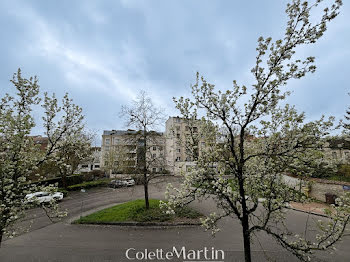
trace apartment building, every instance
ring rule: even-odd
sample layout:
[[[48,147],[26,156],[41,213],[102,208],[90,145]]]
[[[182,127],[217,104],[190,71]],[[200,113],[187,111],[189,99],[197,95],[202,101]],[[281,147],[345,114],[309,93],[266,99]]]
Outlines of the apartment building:
[[[32,138],[35,145],[40,145],[40,150],[45,151],[46,151],[47,147],[49,142],[48,137],[44,137],[40,135],[36,135],[38,136],[31,136],[31,138]]]
[[[350,141],[348,138],[344,137],[334,137],[329,139],[328,139],[324,148],[325,153],[327,157],[336,161],[340,161],[341,163],[346,164],[350,162]]]
[[[194,156],[200,154],[200,149],[205,146],[205,142],[201,140],[199,132],[198,122],[190,122],[184,118],[178,117],[170,117],[166,122],[166,129],[165,133],[166,141],[166,158],[168,163],[169,163],[168,167],[170,172],[174,174],[179,174],[188,170],[195,165]],[[186,145],[186,140],[189,136],[193,136],[198,142],[198,152],[194,152],[189,149]]]
[[[132,173],[139,172],[144,160],[143,158],[144,142],[142,131],[130,130],[105,130],[102,136],[101,164],[101,168],[108,170],[110,174],[121,173],[121,172]],[[152,131],[147,134],[146,162],[149,172],[159,173],[163,172],[167,169],[163,159],[165,160],[165,138],[163,133]]]
[[[75,173],[91,172],[92,171],[101,169],[101,147],[91,147],[91,156],[88,160],[83,162],[84,163],[79,164],[77,171]]]

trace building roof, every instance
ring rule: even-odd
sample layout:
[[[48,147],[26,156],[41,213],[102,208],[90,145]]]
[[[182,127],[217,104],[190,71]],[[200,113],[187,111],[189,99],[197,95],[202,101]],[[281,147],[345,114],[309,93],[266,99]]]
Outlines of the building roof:
[[[105,130],[103,131],[103,135],[127,135],[136,134],[140,132],[142,132],[143,131],[131,130],[133,129],[129,129],[127,130]],[[152,133],[154,133],[159,135],[163,135],[163,132],[149,131]]]
[[[326,141],[330,144],[329,145],[328,147],[332,149],[350,149],[350,140],[344,137],[333,137],[330,139]]]

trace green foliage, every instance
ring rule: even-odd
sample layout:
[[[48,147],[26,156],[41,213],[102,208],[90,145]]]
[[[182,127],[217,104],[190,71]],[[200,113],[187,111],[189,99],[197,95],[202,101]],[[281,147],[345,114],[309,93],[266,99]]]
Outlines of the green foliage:
[[[337,176],[342,177],[350,180],[350,165],[348,164],[342,164],[338,166]]]
[[[199,212],[187,207],[183,208],[179,208],[176,216],[164,213],[159,206],[159,200],[151,199],[149,200],[150,208],[146,209],[144,204],[144,200],[136,200],[114,206],[97,212],[84,217],[76,221],[75,223],[117,222],[135,221],[136,222],[158,222],[171,221],[177,217],[184,218],[190,218],[194,219],[202,216]]]
[[[82,183],[69,186],[66,188],[70,191],[79,190],[84,188],[85,189],[96,187],[100,187],[107,186],[110,181],[110,179],[100,179],[102,180],[91,181]]]
[[[336,171],[332,170],[328,171],[324,170],[319,176],[312,176],[315,177],[335,181],[350,182],[350,165],[348,164],[339,164],[337,167]]]
[[[75,174],[66,177],[66,182],[67,186],[68,186],[79,184],[88,181],[92,181],[94,178],[93,174],[91,173],[83,173],[79,174]],[[57,178],[47,179],[40,179],[39,181],[33,182],[31,183],[40,186],[56,185],[59,187],[63,187],[62,178],[60,177],[55,177]]]

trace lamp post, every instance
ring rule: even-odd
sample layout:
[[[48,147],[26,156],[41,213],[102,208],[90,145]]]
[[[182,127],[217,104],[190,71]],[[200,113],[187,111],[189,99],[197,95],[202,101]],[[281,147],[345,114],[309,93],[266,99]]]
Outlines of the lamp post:
[[[81,203],[81,209],[80,220],[82,218],[83,208],[83,204],[84,198],[83,196]],[[82,193],[85,193],[86,191],[83,187],[81,190]]]

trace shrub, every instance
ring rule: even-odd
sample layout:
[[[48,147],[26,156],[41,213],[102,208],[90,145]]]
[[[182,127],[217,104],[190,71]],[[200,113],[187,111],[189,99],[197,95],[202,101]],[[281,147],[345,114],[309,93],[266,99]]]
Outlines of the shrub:
[[[70,191],[79,190],[84,188],[85,189],[94,187],[107,186],[110,181],[109,179],[102,179],[104,180],[99,180],[86,182],[69,186],[68,185],[68,190]]]
[[[348,164],[342,164],[338,166],[338,168],[337,175],[345,177],[349,177],[350,179],[350,165]]]
[[[93,176],[94,179],[98,178],[102,178],[105,177],[105,172],[101,170],[93,170],[89,173]]]

